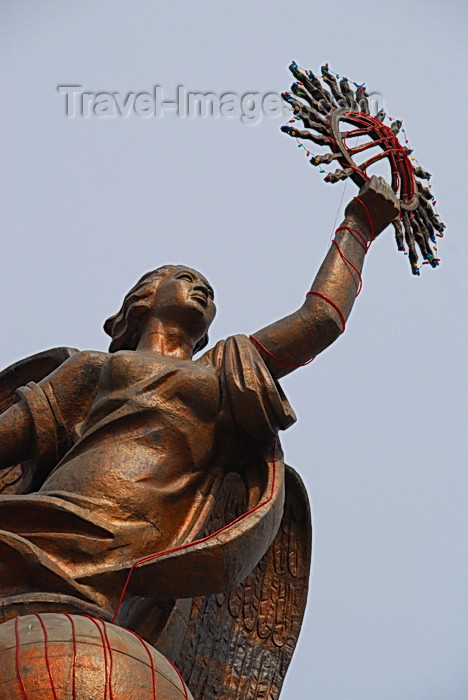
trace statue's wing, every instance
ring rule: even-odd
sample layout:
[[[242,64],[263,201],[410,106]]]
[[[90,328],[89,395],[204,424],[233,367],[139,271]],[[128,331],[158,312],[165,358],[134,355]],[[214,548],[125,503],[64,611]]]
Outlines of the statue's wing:
[[[306,603],[311,555],[311,520],[307,494],[300,478],[292,468],[286,467],[286,497],[283,518],[276,538],[260,562],[248,577],[232,591],[193,599],[192,608],[186,633],[176,663],[193,695],[196,700],[277,700],[298,638]],[[219,522],[224,517],[230,518],[245,507],[245,492],[230,483],[227,494],[225,490],[212,517]]]
[[[36,354],[23,359],[11,365],[0,373],[0,414],[9,408],[16,400],[15,393],[19,386],[23,386],[32,381],[38,382],[52,372],[66,360],[78,351],[76,348],[56,347]],[[16,465],[0,471],[0,494],[14,494],[20,492],[23,472],[21,465]]]

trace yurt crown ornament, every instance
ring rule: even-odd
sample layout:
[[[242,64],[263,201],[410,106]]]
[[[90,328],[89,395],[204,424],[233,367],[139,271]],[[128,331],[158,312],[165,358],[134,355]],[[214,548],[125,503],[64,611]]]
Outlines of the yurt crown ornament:
[[[371,113],[368,94],[365,84],[350,83],[349,79],[332,72],[327,63],[321,67],[321,81],[312,71],[302,69],[293,61],[289,68],[296,80],[291,87],[291,93],[285,91],[282,96],[292,109],[292,120],[280,129],[296,139],[299,147],[303,148],[311,164],[319,167],[319,172],[326,173],[323,167],[335,161],[341,167],[325,175],[324,181],[333,183],[350,178],[361,188],[370,177],[368,170],[378,162],[387,159],[391,169],[391,188],[399,196],[400,214],[393,222],[398,249],[408,255],[413,275],[419,275],[417,245],[423,258],[423,263],[437,268],[440,260],[437,255],[437,237],[443,237],[445,226],[434,207],[436,203],[429,183],[431,174],[418,165],[412,153],[401,121],[388,117],[382,108],[374,117]],[[300,141],[304,140],[329,149],[331,151],[316,155]],[[305,129],[290,125],[301,120]],[[399,138],[399,134],[404,135],[404,145]]]

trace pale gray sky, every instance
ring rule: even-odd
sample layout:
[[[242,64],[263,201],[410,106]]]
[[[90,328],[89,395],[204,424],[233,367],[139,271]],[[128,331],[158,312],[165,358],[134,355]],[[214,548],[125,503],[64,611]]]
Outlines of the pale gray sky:
[[[466,246],[460,203],[466,200],[464,152],[467,9],[465,3],[403,2],[381,3],[242,2],[42,1],[3,1],[2,11],[2,203],[4,236],[2,252],[2,366],[53,345],[105,349],[108,341],[100,327],[141,273],[165,263],[186,263],[203,271],[215,287],[219,312],[211,333],[211,342],[236,332],[251,332],[298,307],[328,246],[344,185],[326,186],[293,141],[280,133],[281,117],[264,117],[252,126],[236,118],[181,118],[169,111],[160,118],[68,118],[57,85],[80,84],[87,92],[151,92],[157,83],[172,100],[178,84],[193,92],[280,92],[290,85],[289,61],[318,70],[322,62],[381,93],[388,113],[402,120],[420,163],[434,174],[433,186],[447,230],[439,249],[442,265],[412,278],[406,258],[396,252],[391,230],[378,240],[366,260],[363,289],[343,337],[314,363],[282,381],[300,420],[282,439],[286,457],[305,479],[313,507],[314,557],[308,608],[299,645],[283,690],[283,700],[459,700],[467,699],[467,478],[464,466],[466,389],[463,352],[466,347]],[[356,190],[348,182],[341,208]]]

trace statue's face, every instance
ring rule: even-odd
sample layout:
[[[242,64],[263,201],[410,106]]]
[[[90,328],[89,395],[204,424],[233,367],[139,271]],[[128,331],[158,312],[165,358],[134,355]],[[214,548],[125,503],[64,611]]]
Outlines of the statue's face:
[[[202,274],[191,268],[183,266],[177,266],[159,281],[154,298],[153,311],[156,316],[166,322],[176,322],[185,326],[194,338],[198,341],[206,333],[216,314],[216,307],[214,303],[214,293],[212,287]]]

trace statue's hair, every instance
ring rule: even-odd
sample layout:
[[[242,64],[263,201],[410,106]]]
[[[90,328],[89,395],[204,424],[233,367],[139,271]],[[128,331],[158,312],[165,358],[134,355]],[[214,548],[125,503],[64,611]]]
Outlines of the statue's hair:
[[[134,287],[129,291],[125,297],[120,310],[114,315],[108,318],[104,324],[104,330],[112,339],[109,348],[109,352],[115,352],[119,350],[136,350],[149,311],[153,303],[154,295],[161,280],[169,273],[179,266],[173,265],[166,265],[144,274]],[[205,347],[209,341],[207,332],[194,347],[194,354]]]

